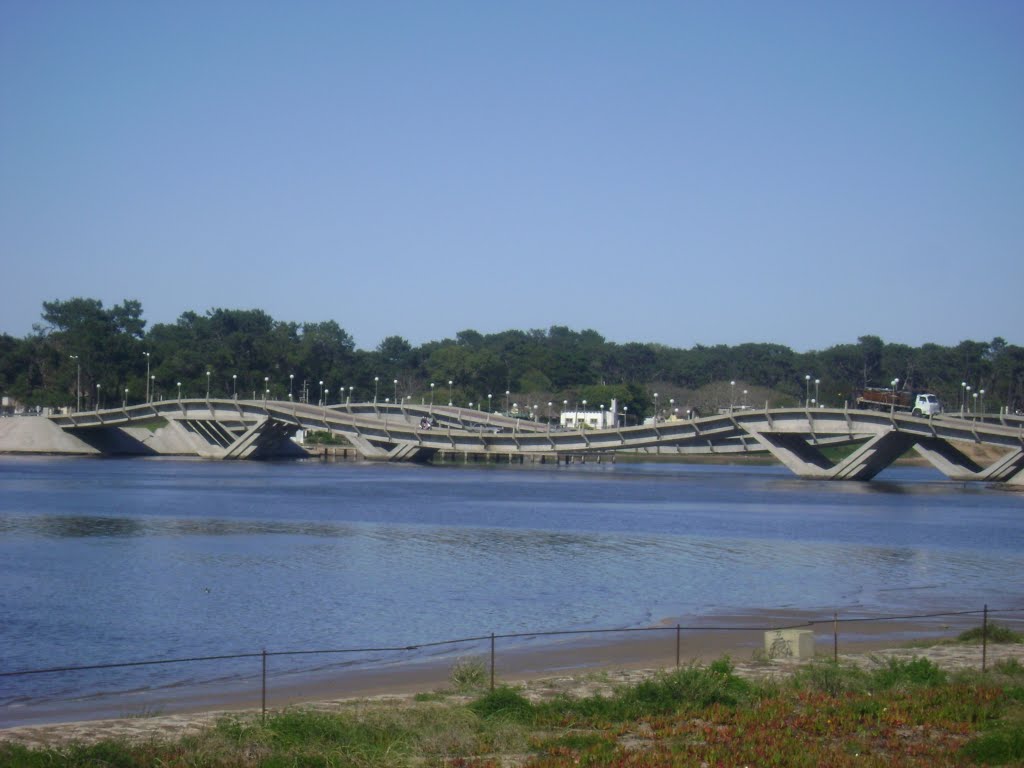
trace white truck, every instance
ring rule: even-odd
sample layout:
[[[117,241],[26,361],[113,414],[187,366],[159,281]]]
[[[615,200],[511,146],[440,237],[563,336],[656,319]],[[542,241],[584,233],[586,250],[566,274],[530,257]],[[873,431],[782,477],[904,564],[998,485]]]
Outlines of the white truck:
[[[904,390],[895,390],[887,388],[867,388],[856,393],[854,399],[855,406],[860,409],[887,411],[891,410],[908,411],[915,416],[931,416],[943,413],[941,403],[935,394],[927,393],[917,393]]]

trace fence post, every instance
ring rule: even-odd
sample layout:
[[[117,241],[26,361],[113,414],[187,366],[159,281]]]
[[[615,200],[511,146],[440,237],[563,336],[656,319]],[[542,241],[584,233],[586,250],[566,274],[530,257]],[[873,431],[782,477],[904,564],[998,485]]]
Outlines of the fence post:
[[[261,722],[265,725],[266,715],[266,683],[267,661],[267,653],[264,648],[261,655],[262,659],[262,678],[261,689],[262,693],[261,698]]]
[[[495,687],[495,636],[492,631],[490,639],[490,690],[493,691]]]
[[[987,623],[988,611],[987,604],[985,604],[983,610],[982,642],[982,672],[986,672],[987,660]]]
[[[677,622],[676,631],[676,648],[675,661],[677,670],[680,666],[680,657],[681,643],[680,630],[680,626]]]
[[[833,624],[834,646],[833,651],[834,659],[834,663],[838,664],[838,613],[834,612]]]

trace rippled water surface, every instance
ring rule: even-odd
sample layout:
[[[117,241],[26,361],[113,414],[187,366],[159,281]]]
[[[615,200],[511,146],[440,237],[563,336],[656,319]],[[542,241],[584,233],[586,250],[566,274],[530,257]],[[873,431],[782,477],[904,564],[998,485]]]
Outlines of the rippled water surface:
[[[892,469],[870,484],[799,481],[780,468],[639,464],[467,468],[394,465],[0,458],[0,671],[253,651],[413,644],[477,634],[638,625],[716,613],[783,608],[897,613],[1019,603],[1024,593],[1024,499],[1020,494],[947,482],[926,469]],[[0,706],[82,691],[82,679],[41,676],[0,679]],[[127,688],[184,682],[182,668],[107,673],[101,685]]]

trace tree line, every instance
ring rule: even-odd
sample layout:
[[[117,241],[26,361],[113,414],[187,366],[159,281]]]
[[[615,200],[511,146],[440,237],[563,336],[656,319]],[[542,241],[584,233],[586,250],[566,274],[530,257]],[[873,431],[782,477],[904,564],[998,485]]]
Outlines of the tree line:
[[[701,346],[684,349],[644,342],[614,343],[595,331],[556,326],[543,330],[510,330],[488,334],[466,329],[452,338],[414,346],[400,336],[387,337],[373,350],[357,349],[351,336],[334,320],[301,323],[276,320],[260,309],[213,309],[201,314],[188,310],[174,322],[147,327],[141,303],[131,299],[107,308],[97,299],[75,298],[44,303],[40,321],[24,339],[0,333],[0,392],[26,405],[59,406],[108,407],[181,397],[291,398],[308,402],[389,401],[429,402],[525,412],[544,418],[563,409],[610,407],[612,397],[634,419],[697,407],[703,414],[725,406],[843,405],[859,387],[888,386],[897,378],[900,387],[933,392],[942,399],[947,410],[1017,409],[1024,405],[1024,349],[997,337],[990,342],[964,341],[952,347],[928,343],[916,348],[868,336],[822,350],[799,353],[777,343]]]

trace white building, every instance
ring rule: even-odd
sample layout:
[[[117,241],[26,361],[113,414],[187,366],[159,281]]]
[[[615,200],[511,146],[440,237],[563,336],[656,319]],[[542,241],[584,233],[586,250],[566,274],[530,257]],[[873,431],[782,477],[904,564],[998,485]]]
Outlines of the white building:
[[[613,399],[609,409],[563,411],[560,416],[560,427],[572,430],[581,429],[605,429],[614,427],[618,425],[618,416],[617,401]]]

